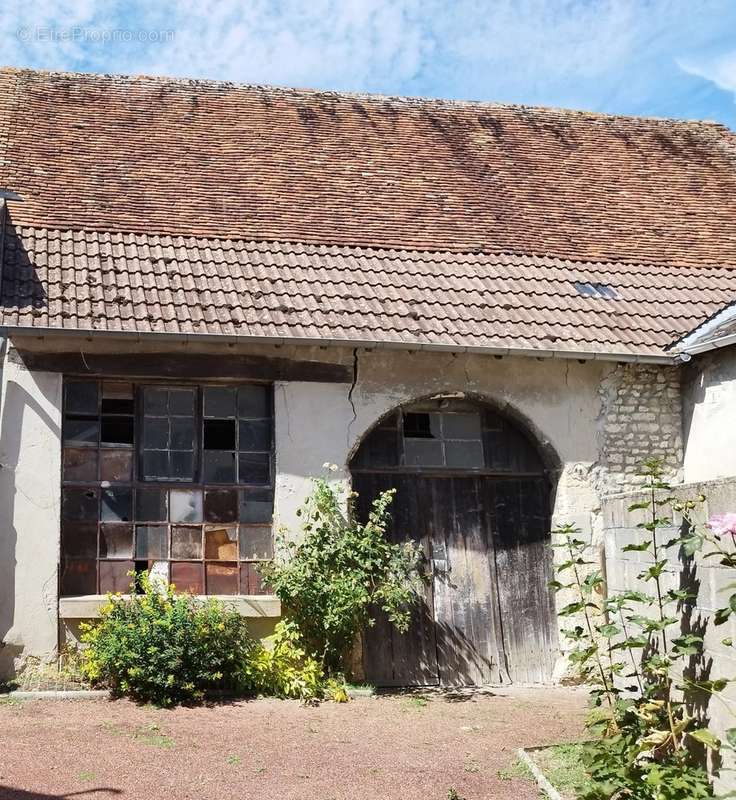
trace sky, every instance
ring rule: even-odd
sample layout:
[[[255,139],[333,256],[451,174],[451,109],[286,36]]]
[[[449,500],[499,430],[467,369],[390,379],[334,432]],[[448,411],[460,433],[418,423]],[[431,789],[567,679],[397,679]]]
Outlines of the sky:
[[[162,75],[336,90],[557,106],[613,113],[718,120],[736,130],[736,0],[387,0],[189,0],[106,2],[83,0],[2,0],[0,7],[0,64],[60,70]]]

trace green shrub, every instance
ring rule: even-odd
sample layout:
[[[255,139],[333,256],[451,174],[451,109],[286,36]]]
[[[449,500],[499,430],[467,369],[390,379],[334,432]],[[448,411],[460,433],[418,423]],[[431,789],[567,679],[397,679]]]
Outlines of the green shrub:
[[[177,594],[171,584],[165,587],[151,582],[146,572],[139,577],[141,593],[126,597],[110,595],[97,623],[83,625],[82,672],[92,682],[106,685],[116,692],[161,705],[200,699],[210,689],[220,687],[239,689],[243,679],[243,666],[256,647],[243,617],[213,598],[203,602],[187,594]]]
[[[295,622],[303,638],[303,645],[308,654],[319,661],[327,675],[340,674],[345,659],[359,631],[375,622],[375,609],[380,608],[400,631],[408,629],[412,607],[418,598],[420,550],[412,543],[393,544],[384,536],[389,520],[388,508],[393,499],[394,490],[384,492],[374,500],[368,520],[364,525],[356,519],[354,511],[355,493],[346,494],[323,479],[315,479],[312,493],[299,513],[303,524],[303,538],[299,543],[279,537],[278,557],[263,568],[264,577],[281,600],[287,616]]]

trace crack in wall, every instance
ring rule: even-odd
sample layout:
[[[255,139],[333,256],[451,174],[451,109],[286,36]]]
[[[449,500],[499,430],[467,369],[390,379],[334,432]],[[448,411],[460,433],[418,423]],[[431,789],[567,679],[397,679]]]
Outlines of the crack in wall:
[[[358,348],[353,348],[353,366],[352,381],[347,394],[347,399],[351,407],[353,416],[347,427],[346,441],[349,449],[351,442],[351,434],[352,428],[357,419],[357,409],[353,397],[354,392],[358,381],[359,371],[359,357]]]

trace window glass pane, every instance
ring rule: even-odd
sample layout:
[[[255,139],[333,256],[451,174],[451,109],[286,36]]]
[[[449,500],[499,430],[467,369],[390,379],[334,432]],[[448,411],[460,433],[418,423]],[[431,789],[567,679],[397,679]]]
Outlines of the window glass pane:
[[[201,490],[196,490],[172,489],[170,492],[170,513],[172,522],[186,522],[197,523],[202,522],[203,514],[203,496]]]
[[[167,451],[162,451],[146,450],[143,455],[143,471],[145,479],[157,479],[168,480],[169,476],[169,460]]]
[[[130,521],[132,516],[132,489],[129,487],[113,487],[109,488],[104,488],[101,493],[101,504],[100,519],[104,521]]]
[[[205,564],[206,576],[206,584],[207,594],[212,595],[233,595],[238,593],[238,563],[208,562]]]
[[[443,459],[442,442],[438,440],[405,439],[404,444],[404,461],[407,466],[443,466]]]
[[[240,491],[240,507],[239,518],[241,522],[258,523],[271,523],[273,514],[273,493],[271,489],[248,488]]]
[[[263,485],[269,484],[271,480],[270,471],[270,455],[267,453],[239,453],[239,482]]]
[[[203,446],[205,450],[234,450],[236,446],[236,433],[235,420],[219,419],[206,419],[203,423]]]
[[[143,393],[144,397],[144,411],[146,415],[165,416],[168,414],[168,391],[165,389],[145,388]]]
[[[480,468],[484,466],[483,448],[480,441],[447,441],[445,444],[445,450],[446,464],[449,467],[460,468]]]
[[[188,526],[172,526],[171,533],[171,558],[178,559],[202,559],[202,530],[200,527]]]
[[[270,559],[273,555],[273,540],[271,527],[267,525],[241,525],[239,531],[239,540],[240,546],[239,551],[241,559]]]
[[[125,416],[117,417],[102,416],[100,442],[107,444],[115,444],[120,445],[125,444],[132,445],[134,433],[134,418]]]
[[[143,431],[143,447],[146,449],[167,449],[169,446],[169,420],[165,418],[148,418],[144,420]]]
[[[116,524],[109,523],[100,525],[99,556],[105,558],[132,558],[133,554],[133,526],[129,524]]]
[[[102,594],[109,592],[127,594],[131,592],[131,584],[134,579],[129,573],[134,571],[134,562],[130,560],[123,561],[99,561],[99,592]]]
[[[237,521],[238,509],[238,491],[234,489],[205,489],[204,510],[205,521],[210,522],[219,522],[224,523]]]
[[[155,561],[149,564],[149,576],[153,583],[158,581],[159,583],[168,584],[170,575],[169,562],[166,560],[162,561]]]
[[[242,563],[240,567],[241,576],[241,594],[256,595],[268,594],[270,590],[264,583],[258,570],[258,562],[250,562],[246,563]]]
[[[443,429],[443,437],[446,439],[463,439],[467,440],[480,439],[481,435],[481,431],[480,414],[472,413],[447,413],[442,415]]]
[[[98,387],[96,382],[92,381],[67,381],[65,385],[65,412],[69,414],[89,414],[96,415],[98,412]]]
[[[62,553],[68,557],[78,557],[97,558],[97,522],[78,522],[66,521],[62,524],[61,533],[61,545]]]
[[[205,483],[235,483],[235,454],[231,452],[207,451],[203,454],[203,479]]]
[[[179,592],[187,592],[197,595],[204,595],[204,568],[202,563],[171,562],[171,581]]]
[[[98,515],[98,497],[96,489],[74,488],[66,488],[63,490],[62,517],[69,520],[84,520],[97,521]]]
[[[228,387],[205,387],[203,392],[204,398],[204,416],[221,418],[234,417],[236,408],[236,389]]]
[[[97,444],[99,435],[99,422],[97,419],[85,418],[67,418],[64,423],[64,440],[66,444]]]
[[[226,527],[209,525],[205,527],[205,558],[215,560],[236,560],[238,557],[238,536],[236,527]]]
[[[80,596],[97,594],[97,562],[93,559],[82,559],[64,558],[61,565],[60,592],[62,596]]]
[[[102,395],[101,408],[102,414],[119,414],[132,415],[134,411],[133,388],[132,384],[126,383],[116,383],[104,382],[102,388]]]
[[[98,450],[92,448],[80,449],[65,448],[63,458],[63,480],[68,481],[97,481]]]
[[[195,389],[177,389],[169,391],[169,414],[179,416],[194,416],[194,405]]]
[[[256,385],[243,386],[238,389],[238,413],[240,417],[255,418],[266,418],[271,416],[270,392],[268,386]]]
[[[170,455],[170,462],[171,478],[175,480],[188,481],[190,482],[194,480],[194,456],[193,452],[184,452],[172,451]]]
[[[147,559],[154,559],[167,558],[167,535],[168,531],[166,526],[150,525],[138,525],[136,528],[136,558]]]
[[[129,482],[132,478],[133,451],[129,450],[102,450],[100,453],[100,481],[123,482]]]
[[[239,420],[239,444],[238,446],[241,451],[256,450],[267,451],[271,449],[271,419],[263,420]]]
[[[167,505],[168,491],[165,489],[151,488],[141,488],[136,490],[136,521],[166,521],[168,518],[168,510]]]
[[[171,443],[171,448],[175,450],[185,450],[189,451],[194,449],[194,422],[193,418],[181,417],[173,417],[171,420],[170,437]]]

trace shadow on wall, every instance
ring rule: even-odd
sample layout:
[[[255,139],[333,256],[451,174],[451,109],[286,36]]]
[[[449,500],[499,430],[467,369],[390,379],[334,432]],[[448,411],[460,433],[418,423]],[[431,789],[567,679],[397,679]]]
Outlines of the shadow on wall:
[[[15,671],[15,661],[23,652],[22,631],[13,631],[16,614],[17,549],[18,531],[16,527],[16,503],[17,491],[15,483],[16,471],[22,448],[22,428],[32,413],[56,436],[60,436],[59,426],[29,392],[10,378],[6,384],[0,421],[0,678],[12,677]],[[28,498],[29,502],[33,504],[33,498]],[[45,455],[39,451],[39,458]],[[0,791],[0,798],[5,796]]]

